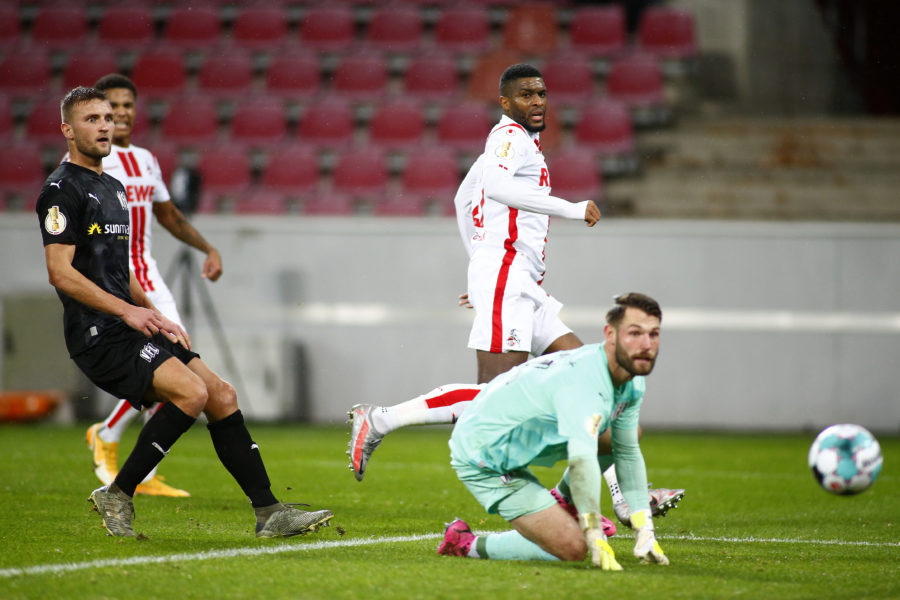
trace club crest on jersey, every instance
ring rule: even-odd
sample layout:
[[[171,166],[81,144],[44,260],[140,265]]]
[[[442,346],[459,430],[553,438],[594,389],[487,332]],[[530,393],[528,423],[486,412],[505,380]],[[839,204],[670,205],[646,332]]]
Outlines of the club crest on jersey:
[[[67,223],[65,216],[60,212],[58,206],[54,205],[49,210],[44,222],[45,230],[52,235],[59,235],[65,230]]]
[[[586,428],[588,432],[592,437],[596,439],[602,429],[603,421],[603,416],[600,414],[595,414],[587,418],[586,423]]]
[[[117,191],[116,195],[118,199],[123,210],[128,210],[127,197],[125,193],[121,191]]]
[[[495,148],[495,154],[498,158],[505,159],[512,159],[515,155],[515,151],[512,147],[512,142],[507,141],[499,145]]]
[[[151,343],[147,343],[140,351],[140,357],[149,363],[153,360],[153,358],[159,354],[160,350],[155,346]]]
[[[511,329],[507,338],[506,337],[506,342],[507,346],[512,347],[519,345],[520,341],[517,330],[515,329]]]

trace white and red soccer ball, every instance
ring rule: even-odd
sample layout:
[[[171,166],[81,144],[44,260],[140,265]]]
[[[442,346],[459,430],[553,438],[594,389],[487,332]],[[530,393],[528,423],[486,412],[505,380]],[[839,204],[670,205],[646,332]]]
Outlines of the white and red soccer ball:
[[[873,435],[864,427],[853,424],[837,424],[826,428],[818,434],[809,450],[808,463],[817,481],[828,492],[844,495],[857,494],[869,488],[877,478],[881,471],[883,460],[879,444]]]

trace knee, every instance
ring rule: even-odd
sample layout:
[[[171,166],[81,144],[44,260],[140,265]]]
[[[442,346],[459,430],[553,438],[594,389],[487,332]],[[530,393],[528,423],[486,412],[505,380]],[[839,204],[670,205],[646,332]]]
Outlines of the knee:
[[[583,536],[576,536],[564,538],[554,554],[561,560],[568,561],[580,562],[584,560],[588,551],[586,543]]]
[[[182,411],[195,417],[199,416],[205,408],[208,401],[208,393],[206,387],[203,382],[199,377],[194,377],[182,387],[180,401],[174,401]]]
[[[238,409],[237,395],[235,389],[228,383],[223,380],[219,379],[216,383],[210,390],[209,399],[207,403],[207,410],[216,415],[228,416]]]

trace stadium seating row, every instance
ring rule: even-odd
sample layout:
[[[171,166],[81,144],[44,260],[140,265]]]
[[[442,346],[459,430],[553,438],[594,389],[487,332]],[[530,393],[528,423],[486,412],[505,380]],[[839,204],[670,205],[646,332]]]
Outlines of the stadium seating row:
[[[288,212],[300,201],[305,214],[352,214],[364,207],[371,207],[373,214],[398,214],[423,215],[429,212],[452,213],[452,198],[462,175],[457,154],[446,146],[424,146],[405,154],[401,173],[392,176],[387,154],[383,149],[369,146],[353,146],[338,153],[333,168],[326,174],[321,166],[319,149],[308,144],[295,143],[284,145],[268,155],[265,167],[255,177],[249,155],[239,147],[218,145],[212,146],[200,153],[196,168],[201,177],[203,191],[198,212]],[[598,165],[598,156],[589,150],[572,148],[560,151],[553,158],[552,186],[555,192],[569,198],[592,198],[599,201],[602,196],[602,175]],[[23,210],[33,210],[37,191],[44,176],[39,148],[33,144],[21,143],[10,147],[10,160],[0,163],[0,188],[7,191],[9,198],[18,197]],[[162,164],[177,162],[176,151],[171,145],[150,145]],[[0,197],[0,208],[5,207],[4,197]]]
[[[265,3],[240,7],[232,22],[226,24],[219,5],[175,4],[160,24],[162,33],[157,35],[157,13],[149,2],[105,5],[95,29],[91,27],[86,6],[77,3],[55,4],[40,7],[27,32],[19,8],[12,4],[0,6],[0,39],[6,48],[28,40],[46,48],[63,50],[94,40],[116,49],[141,49],[157,41],[185,50],[209,50],[223,41],[253,50],[273,50],[292,40],[301,41],[306,48],[322,51],[343,51],[360,40],[368,49],[406,53],[420,48],[430,40],[440,52],[481,52],[489,47],[492,25],[487,3],[442,3],[429,37],[424,10],[419,5],[401,4],[377,5],[362,13],[349,4],[329,3],[310,5],[304,9],[295,35],[290,27],[289,12],[284,5]],[[529,54],[545,54],[557,50],[560,21],[553,3],[530,3],[505,7],[502,35],[503,47]],[[627,35],[623,8],[618,4],[572,7],[571,44],[575,51],[594,56],[610,56],[625,49]],[[641,50],[666,58],[692,56],[696,51],[693,17],[689,12],[658,6],[646,8],[635,40]],[[358,34],[360,15],[365,15],[364,32]]]

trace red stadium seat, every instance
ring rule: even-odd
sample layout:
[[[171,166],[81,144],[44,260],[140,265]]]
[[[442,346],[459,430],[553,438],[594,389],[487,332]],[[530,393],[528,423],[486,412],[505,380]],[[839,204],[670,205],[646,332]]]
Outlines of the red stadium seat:
[[[308,144],[299,143],[284,146],[270,152],[267,159],[267,163],[263,171],[261,183],[266,189],[292,196],[301,197],[310,195],[317,189],[319,182],[319,155],[315,148]]]
[[[442,9],[435,26],[435,42],[438,49],[444,52],[467,53],[479,53],[484,51],[488,48],[490,41],[490,15],[485,7],[474,5],[464,5],[462,6],[452,6]]]
[[[352,196],[359,199],[376,200],[384,196],[388,180],[388,171],[384,152],[375,147],[358,147],[340,152],[333,174],[333,188],[335,192]]]
[[[43,145],[54,145],[60,147],[60,157],[65,153],[65,140],[61,131],[60,98],[47,97],[33,104],[26,121],[26,134],[28,139]]]
[[[155,34],[155,25],[151,8],[146,5],[140,4],[120,5],[112,4],[105,8],[98,27],[98,40],[102,45],[117,49],[139,49],[153,42]]]
[[[394,216],[417,217],[425,216],[427,207],[425,199],[420,196],[401,193],[397,194],[390,194],[374,202],[373,207],[373,214],[377,216]]]
[[[493,120],[491,112],[483,102],[467,102],[462,104],[449,106],[441,116],[438,123],[438,136],[442,144],[446,144],[450,148],[462,151],[474,152],[483,150],[487,136],[490,132]]]
[[[56,4],[40,7],[32,25],[31,38],[35,44],[51,50],[67,50],[86,41],[88,33],[88,21],[85,6],[79,3],[70,5]]]
[[[256,189],[249,192],[240,194],[236,197],[234,205],[234,213],[239,214],[282,215],[287,213],[289,204],[284,194],[263,189]]]
[[[370,140],[376,145],[389,150],[409,148],[416,146],[421,143],[426,129],[424,112],[421,103],[413,99],[399,98],[385,103],[377,107],[370,122],[369,129]]]
[[[334,74],[333,88],[336,93],[349,98],[373,100],[382,97],[387,93],[388,75],[388,68],[385,59],[377,53],[365,53],[343,55],[338,64]]]
[[[551,53],[557,48],[557,22],[554,4],[549,3],[529,3],[513,7],[509,12],[503,30],[504,47],[516,51],[529,55],[542,55]]]
[[[595,150],[602,155],[628,154],[634,152],[634,133],[630,114],[626,105],[620,102],[609,99],[591,103],[580,110],[579,117],[574,129],[575,140],[579,147],[586,147]]]
[[[182,5],[175,4],[167,20],[163,36],[163,43],[185,50],[208,50],[219,42],[222,31],[221,20],[218,9],[212,6]]]
[[[6,95],[0,94],[0,141],[12,135],[14,130],[14,119],[10,100]]]
[[[139,54],[132,71],[132,77],[142,97],[152,99],[164,99],[182,93],[185,87],[187,76],[183,53],[175,50],[160,47],[147,50]]]
[[[217,107],[213,99],[205,96],[195,95],[187,95],[176,98],[169,102],[168,109],[162,123],[162,134],[166,139],[182,145],[204,145],[214,140],[218,134],[219,121]]]
[[[266,91],[289,100],[306,100],[318,93],[321,85],[321,78],[318,60],[316,55],[296,52],[277,54],[271,61],[266,72]]]
[[[320,193],[303,200],[302,205],[302,213],[309,216],[353,216],[357,211],[355,199],[350,195],[331,192],[326,193]]]
[[[641,51],[650,53],[661,59],[684,59],[694,57],[697,53],[697,45],[696,40],[693,13],[664,6],[655,6],[646,8],[642,13],[638,27],[638,46]]]
[[[554,195],[576,203],[590,198],[599,204],[602,197],[602,172],[598,165],[597,158],[593,152],[583,148],[578,147],[559,150],[548,164],[551,177],[551,189]]]
[[[244,99],[237,106],[231,120],[231,139],[237,142],[256,147],[281,143],[287,135],[287,124],[284,101],[277,97],[267,96]]]
[[[456,156],[450,149],[440,146],[422,149],[410,154],[407,159],[402,176],[402,187],[404,195],[411,195],[439,202],[451,202],[461,180]]]
[[[354,129],[354,120],[352,108],[346,99],[337,97],[324,97],[307,107],[300,119],[298,131],[300,139],[318,146],[333,149],[344,147],[352,142]]]
[[[444,55],[425,55],[413,58],[407,67],[403,79],[405,93],[423,99],[442,101],[449,101],[458,95],[459,85],[459,73],[456,63],[451,57]]]
[[[234,146],[217,145],[206,149],[200,153],[197,167],[201,176],[203,194],[210,194],[220,196],[233,196],[247,191],[251,181],[251,169],[249,160],[245,151],[241,148]]]
[[[593,57],[613,57],[622,53],[625,49],[627,36],[625,14],[622,5],[616,3],[599,6],[584,6],[576,9],[572,20],[570,33],[571,45],[574,50]]]
[[[0,5],[0,50],[7,50],[14,47],[20,43],[22,35],[21,18],[18,7],[12,3]]]
[[[168,185],[173,174],[180,164],[178,148],[174,143],[156,139],[146,146],[157,159],[164,180]],[[138,113],[145,112],[139,110]],[[141,143],[137,145],[145,145]]]
[[[656,58],[651,55],[643,54],[633,54],[616,60],[612,65],[606,80],[607,88],[607,95],[612,98],[623,102],[631,108],[643,107],[662,104],[664,100],[662,71]]]
[[[279,47],[286,39],[288,31],[288,23],[286,11],[282,6],[254,5],[240,8],[233,25],[232,36],[235,46],[255,50],[269,50]]]
[[[367,26],[365,40],[368,47],[379,51],[390,52],[409,52],[420,46],[423,32],[423,27],[421,11],[415,7],[391,5],[376,8],[369,19]]]
[[[594,77],[592,65],[584,55],[572,53],[557,54],[547,61],[543,66],[541,70],[548,89],[548,97],[553,104],[574,105],[582,104],[594,95]]]
[[[63,84],[66,90],[79,86],[92,86],[102,76],[119,71],[116,51],[109,47],[94,44],[87,46],[80,46],[70,52],[63,74]]]
[[[31,141],[13,142],[6,146],[6,154],[0,164],[0,190],[7,195],[19,195],[30,201],[26,203],[33,205],[39,193],[46,175],[42,163],[41,155],[38,145]],[[60,157],[64,154],[61,150]]]
[[[345,50],[353,44],[355,32],[355,18],[352,10],[349,6],[317,5],[311,7],[304,13],[300,26],[300,40],[303,46],[319,51],[340,51]]]
[[[4,55],[0,65],[0,92],[19,97],[34,97],[49,92],[52,87],[52,74],[49,53],[44,49],[31,46],[14,50]]]
[[[478,57],[475,65],[469,75],[466,93],[470,99],[486,102],[496,103],[499,96],[499,80],[503,72],[508,66],[520,62],[522,57],[519,53],[504,48]]]
[[[231,99],[240,97],[247,94],[253,82],[253,63],[248,51],[240,49],[232,49],[222,52],[215,52],[208,55],[200,68],[198,75],[198,82],[200,91],[217,97]]]

